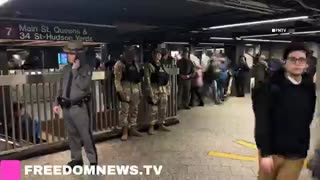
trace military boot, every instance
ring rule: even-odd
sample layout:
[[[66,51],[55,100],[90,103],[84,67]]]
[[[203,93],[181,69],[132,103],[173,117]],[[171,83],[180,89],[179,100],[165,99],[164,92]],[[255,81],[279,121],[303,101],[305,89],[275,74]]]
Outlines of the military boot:
[[[131,136],[142,137],[143,135],[135,128],[137,127],[131,127],[130,130],[130,134]]]
[[[159,130],[162,131],[166,132],[170,132],[171,130],[162,124],[160,125],[159,126]]]
[[[123,141],[127,141],[128,137],[128,127],[123,127],[122,131],[122,135],[121,140]]]
[[[148,130],[148,134],[150,135],[154,135],[155,133],[153,124],[152,126],[151,124]]]

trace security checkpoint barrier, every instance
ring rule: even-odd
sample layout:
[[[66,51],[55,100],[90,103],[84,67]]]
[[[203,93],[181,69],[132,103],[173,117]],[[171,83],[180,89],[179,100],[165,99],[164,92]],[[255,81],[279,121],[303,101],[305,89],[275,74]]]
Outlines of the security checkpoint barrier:
[[[62,74],[58,73],[46,73],[44,74],[28,75],[24,74],[18,75],[4,75],[0,76],[0,99],[1,103],[0,124],[0,159],[25,159],[30,157],[37,156],[68,149],[67,142],[67,137],[64,126],[64,121],[61,113],[57,115],[53,113],[53,108],[57,90]],[[113,80],[111,77],[112,72],[108,71],[94,71],[92,78],[92,100],[89,107],[95,141],[101,141],[112,137],[116,137],[120,135],[120,130],[118,117],[119,107],[119,103],[117,98]],[[174,118],[177,114],[177,77],[178,69],[171,67],[167,69],[171,76],[170,80],[171,86],[171,94],[169,98],[167,117],[177,123],[178,119]],[[142,98],[140,105],[138,121],[142,129],[148,123],[147,106]],[[19,116],[16,109],[21,109],[20,105],[24,107],[26,113],[30,115],[31,119],[29,121],[24,118],[26,116]]]

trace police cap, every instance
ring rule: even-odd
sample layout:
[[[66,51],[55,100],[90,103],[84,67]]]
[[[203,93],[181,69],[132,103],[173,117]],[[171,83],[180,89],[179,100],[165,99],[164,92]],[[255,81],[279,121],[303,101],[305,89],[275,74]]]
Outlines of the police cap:
[[[69,53],[79,53],[84,52],[88,49],[85,47],[84,47],[83,43],[81,41],[75,40],[74,40],[67,42],[67,43],[63,48],[64,52]]]

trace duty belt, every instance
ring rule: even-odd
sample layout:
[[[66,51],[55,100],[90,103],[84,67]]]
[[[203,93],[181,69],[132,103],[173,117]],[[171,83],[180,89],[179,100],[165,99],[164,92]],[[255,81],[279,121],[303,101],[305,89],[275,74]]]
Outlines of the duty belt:
[[[58,101],[59,105],[63,108],[68,109],[73,106],[80,106],[80,107],[84,104],[88,103],[90,101],[91,97],[91,95],[87,95],[81,98],[82,99],[71,100],[60,96],[59,98],[58,96]]]

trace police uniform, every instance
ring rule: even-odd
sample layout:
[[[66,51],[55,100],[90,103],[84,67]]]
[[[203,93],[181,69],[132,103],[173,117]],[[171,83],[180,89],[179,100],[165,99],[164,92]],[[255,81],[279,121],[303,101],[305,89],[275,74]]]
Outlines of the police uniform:
[[[120,125],[123,130],[123,135],[121,140],[127,140],[128,136],[128,130],[131,135],[139,137],[143,135],[136,130],[137,123],[138,109],[141,95],[141,85],[142,75],[138,66],[134,61],[128,61],[126,55],[127,54],[133,53],[133,49],[128,48],[126,51],[123,60],[117,61],[114,67],[114,72],[115,86],[118,97],[120,101],[120,106],[119,117]]]
[[[147,95],[146,99],[148,104],[151,106],[150,111],[150,125],[148,133],[151,135],[154,133],[154,126],[156,123],[159,124],[159,130],[168,131],[170,131],[163,124],[166,118],[167,109],[168,101],[168,96],[170,93],[170,85],[169,81],[170,77],[166,70],[161,62],[155,62],[154,59],[151,63],[147,63],[145,66],[144,71],[144,75]],[[158,53],[161,51],[156,51],[153,53]]]
[[[86,152],[89,161],[91,165],[97,164],[97,152],[92,135],[91,124],[91,120],[89,112],[89,107],[88,103],[90,100],[90,90],[92,79],[92,72],[90,66],[82,63],[78,69],[72,69],[72,65],[70,64],[65,66],[62,70],[63,77],[59,89],[58,93],[58,97],[56,101],[56,105],[60,105],[62,107],[64,120],[64,124],[68,135],[68,139],[71,152],[71,158],[72,160],[69,164],[70,166],[81,165],[83,164],[82,157],[82,146],[81,142],[83,142],[84,148]],[[81,51],[82,46],[82,42],[69,42],[67,46],[64,49],[65,52],[70,53],[77,53]]]

